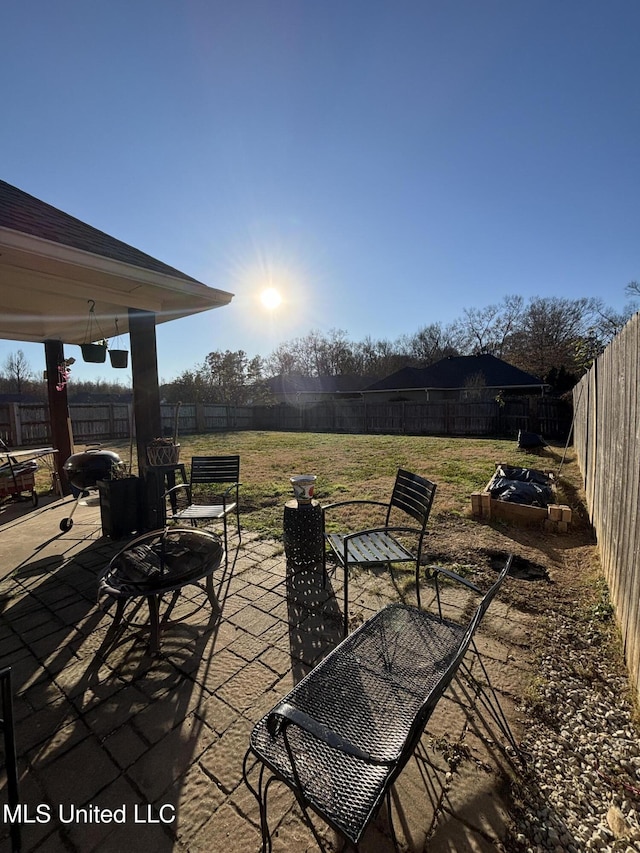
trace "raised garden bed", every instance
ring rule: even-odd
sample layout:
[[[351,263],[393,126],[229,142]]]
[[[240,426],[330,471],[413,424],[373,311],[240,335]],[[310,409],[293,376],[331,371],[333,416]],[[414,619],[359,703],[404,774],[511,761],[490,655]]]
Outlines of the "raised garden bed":
[[[557,503],[555,481],[552,473],[534,469],[522,468],[498,464],[495,473],[482,491],[471,494],[472,512],[474,516],[489,520],[493,519],[521,525],[541,525],[554,532],[562,533],[567,531],[572,519],[571,507]]]

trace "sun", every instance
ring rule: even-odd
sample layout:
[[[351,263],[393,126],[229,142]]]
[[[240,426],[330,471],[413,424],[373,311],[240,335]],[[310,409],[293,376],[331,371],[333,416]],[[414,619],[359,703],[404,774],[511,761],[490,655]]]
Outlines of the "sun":
[[[262,291],[260,295],[260,299],[264,307],[270,310],[276,309],[282,303],[282,297],[278,290],[272,287],[269,287]]]

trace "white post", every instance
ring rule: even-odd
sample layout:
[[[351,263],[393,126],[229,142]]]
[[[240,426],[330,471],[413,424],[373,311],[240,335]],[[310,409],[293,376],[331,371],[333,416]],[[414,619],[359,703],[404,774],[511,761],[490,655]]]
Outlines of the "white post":
[[[20,414],[20,404],[15,402],[9,404],[10,415],[11,431],[15,440],[15,446],[22,446],[22,434]]]

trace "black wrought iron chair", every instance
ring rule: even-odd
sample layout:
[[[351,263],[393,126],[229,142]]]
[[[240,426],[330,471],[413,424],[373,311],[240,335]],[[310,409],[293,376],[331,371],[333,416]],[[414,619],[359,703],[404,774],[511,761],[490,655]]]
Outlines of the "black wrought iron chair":
[[[236,516],[238,547],[242,539],[239,514],[240,458],[238,454],[225,456],[192,456],[189,483],[176,485],[165,493],[167,501],[167,518],[179,522],[190,522],[192,526],[197,526],[198,522],[222,521],[223,533],[225,552],[225,561],[228,561],[228,540],[227,517],[232,514]],[[186,493],[186,503],[177,499],[180,491]]]
[[[7,783],[7,793],[9,809],[12,817],[10,833],[12,853],[19,853],[21,845],[20,817],[18,813],[19,799],[19,788],[13,713],[13,700],[11,674],[11,667],[7,667],[0,670],[1,712],[0,727],[3,733],[4,747],[4,760]]]
[[[370,500],[352,500],[337,502],[323,506],[323,526],[325,542],[344,571],[344,636],[348,634],[348,582],[349,568],[356,566],[410,562],[415,564],[417,604],[420,608],[419,568],[426,528],[437,486],[427,479],[403,469],[399,469],[389,503]],[[328,513],[338,508],[357,504],[382,507],[386,511],[383,526],[347,533],[327,532]],[[414,536],[416,547],[412,551],[398,538],[399,534]],[[408,525],[392,525],[397,516],[402,520],[408,516],[419,523]],[[323,574],[326,583],[327,572],[326,568],[327,548],[323,554]]]

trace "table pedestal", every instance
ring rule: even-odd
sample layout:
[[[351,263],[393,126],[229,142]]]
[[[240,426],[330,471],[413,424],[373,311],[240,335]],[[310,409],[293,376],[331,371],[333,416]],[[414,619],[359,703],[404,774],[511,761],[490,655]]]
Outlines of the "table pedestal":
[[[323,523],[322,510],[320,504],[314,500],[309,504],[298,504],[297,500],[291,500],[284,505],[283,528],[283,539],[287,562],[295,566],[307,566],[322,563],[324,546],[323,533]]]

